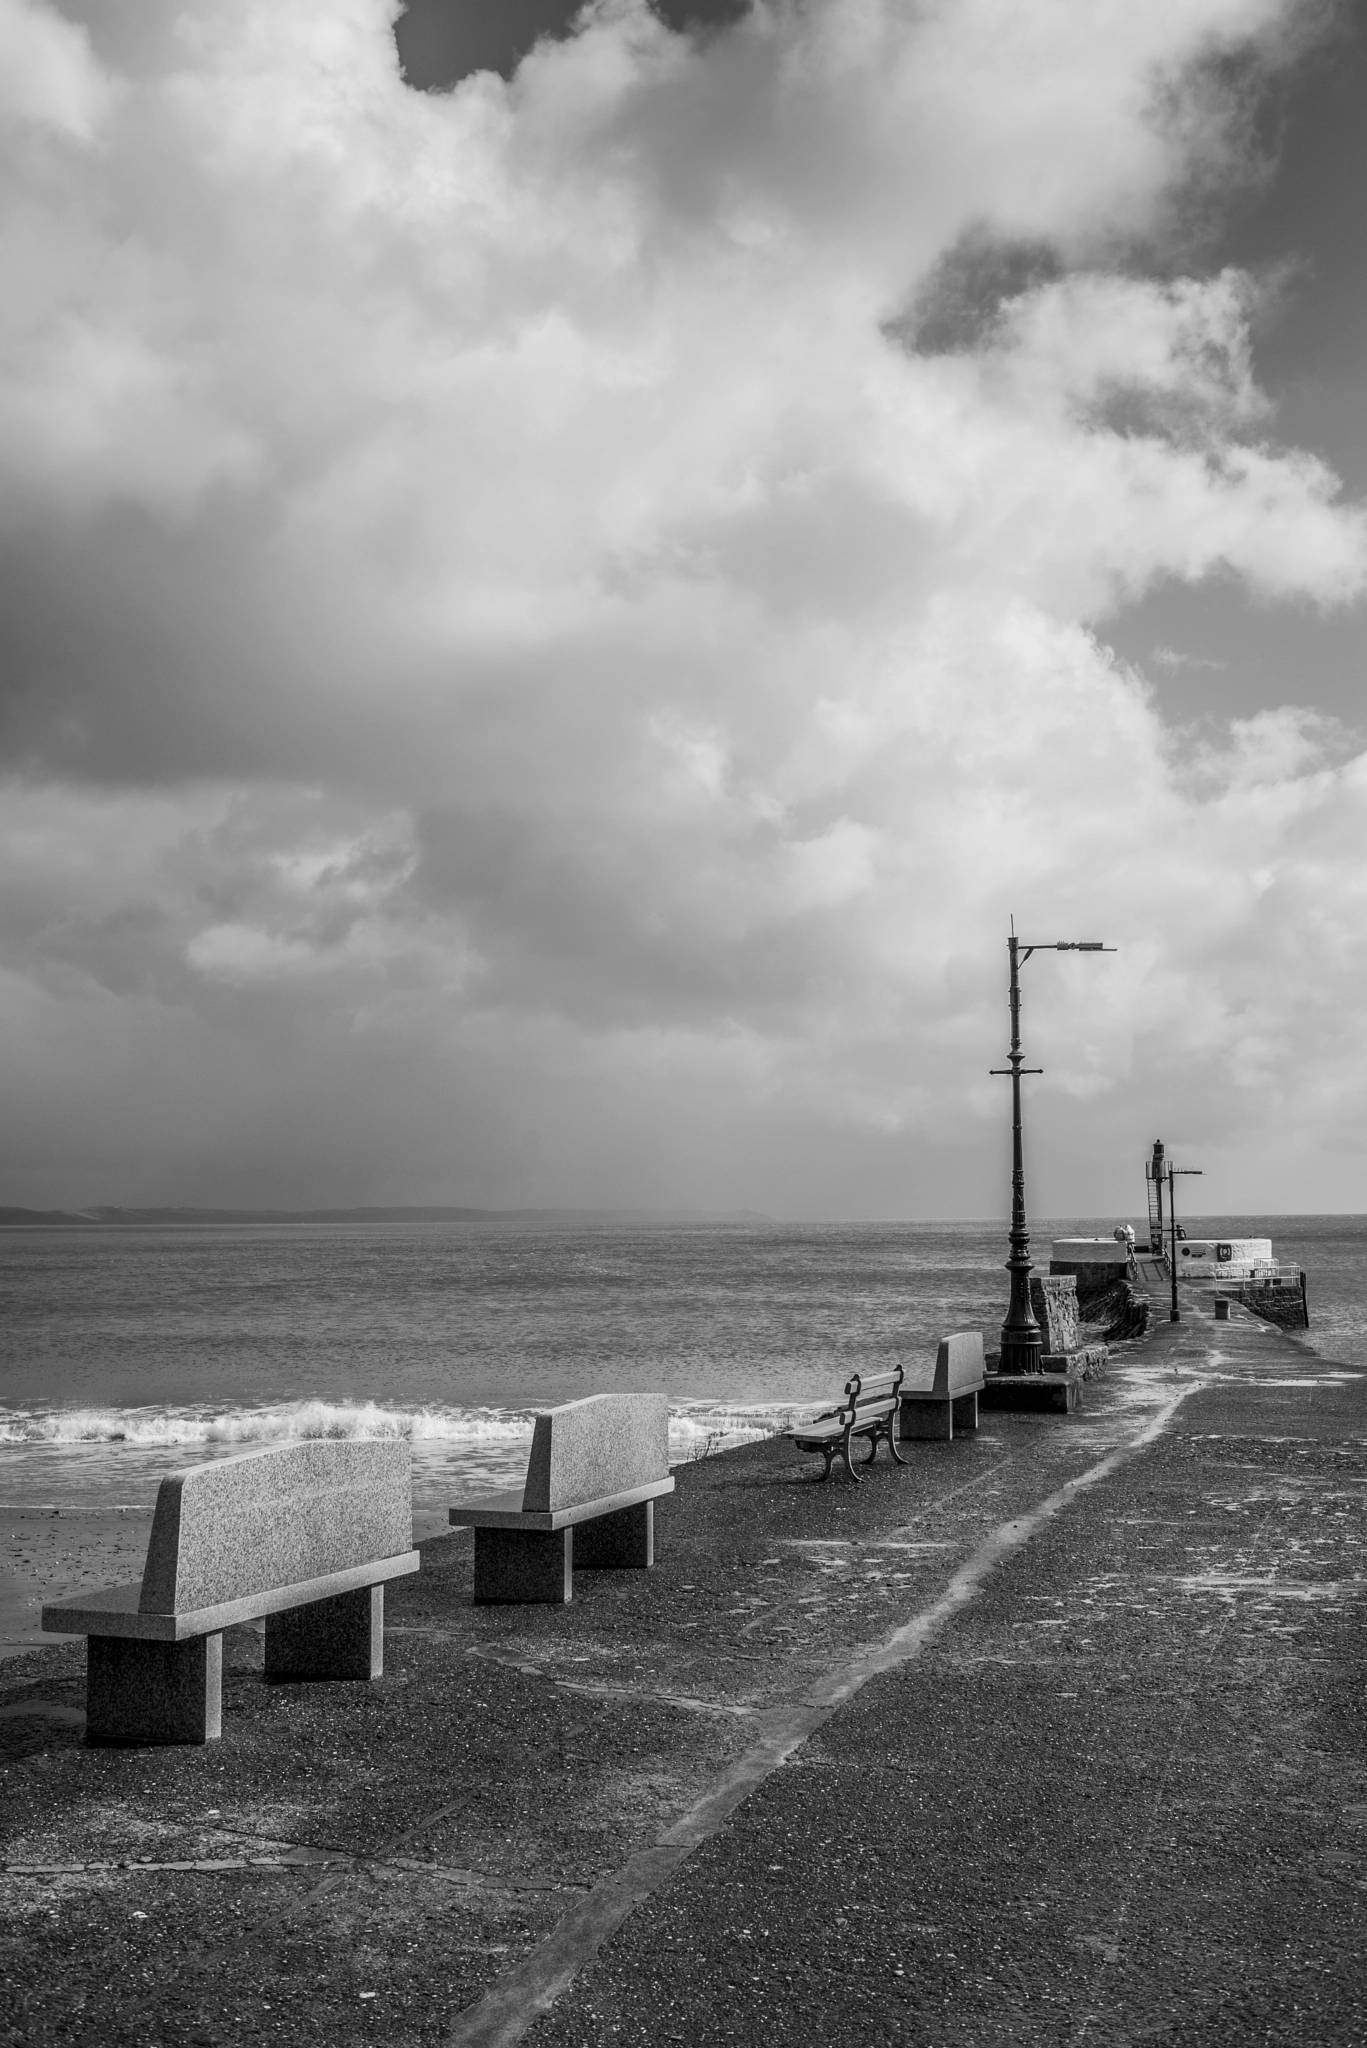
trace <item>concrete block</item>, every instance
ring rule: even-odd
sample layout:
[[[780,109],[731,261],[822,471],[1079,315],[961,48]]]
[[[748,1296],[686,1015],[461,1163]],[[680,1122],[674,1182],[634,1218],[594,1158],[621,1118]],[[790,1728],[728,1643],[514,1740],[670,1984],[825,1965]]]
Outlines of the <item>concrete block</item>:
[[[411,1453],[406,1441],[344,1440],[291,1443],[198,1466],[163,1479],[158,1494],[139,1603],[142,1612],[169,1613],[205,1608],[410,1551],[412,1538]]]
[[[553,1531],[518,1530],[476,1526],[473,1599],[476,1603],[527,1602],[562,1604],[571,1601],[575,1532],[572,1526]]]
[[[267,1616],[265,1629],[264,1676],[269,1680],[372,1680],[383,1675],[384,1585],[377,1585]]]
[[[1036,1374],[1017,1375],[989,1374],[979,1398],[983,1406],[994,1408],[1041,1409],[1070,1413],[1079,1406],[1082,1382],[1079,1374],[1061,1369],[1069,1365],[1067,1360],[1046,1361],[1046,1369]]]
[[[576,1567],[585,1570],[648,1569],[654,1566],[654,1501],[648,1500],[577,1525],[573,1560]]]
[[[203,1744],[221,1737],[222,1635],[216,1633],[177,1643],[91,1635],[87,1642],[87,1742],[97,1745]]]
[[[664,1394],[614,1393],[587,1397],[537,1416],[523,1497],[523,1510],[545,1512],[610,1496],[668,1476],[668,1408]]]
[[[1128,1240],[1118,1240],[1113,1237],[1101,1238],[1074,1237],[1056,1240],[1052,1242],[1050,1268],[1051,1273],[1070,1273],[1081,1267],[1104,1267],[1122,1272],[1126,1269],[1130,1253]]]
[[[944,1400],[904,1402],[899,1405],[899,1440],[904,1441],[951,1441],[954,1434],[954,1403]]]
[[[976,1432],[978,1425],[978,1393],[976,1389],[956,1397],[934,1397],[922,1395],[902,1402],[899,1407],[898,1437],[902,1441],[919,1440],[952,1441],[955,1434]]]

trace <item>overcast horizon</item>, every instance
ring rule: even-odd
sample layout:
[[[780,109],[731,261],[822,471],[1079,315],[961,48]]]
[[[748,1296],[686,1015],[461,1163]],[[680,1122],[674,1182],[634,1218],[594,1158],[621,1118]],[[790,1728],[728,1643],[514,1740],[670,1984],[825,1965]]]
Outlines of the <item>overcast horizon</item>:
[[[1047,0],[1006,12],[992,0],[605,0],[580,12],[550,0],[81,0],[0,0],[5,275],[0,351],[0,1002],[1,1204],[16,1206],[651,1208],[837,1218],[996,1218],[1008,1204],[1006,939],[1104,939],[1113,955],[1034,957],[1023,975],[1031,1216],[1137,1216],[1151,1141],[1204,1174],[1192,1215],[1367,1213],[1367,726],[1361,692],[1367,636],[1367,22],[1346,0]]]

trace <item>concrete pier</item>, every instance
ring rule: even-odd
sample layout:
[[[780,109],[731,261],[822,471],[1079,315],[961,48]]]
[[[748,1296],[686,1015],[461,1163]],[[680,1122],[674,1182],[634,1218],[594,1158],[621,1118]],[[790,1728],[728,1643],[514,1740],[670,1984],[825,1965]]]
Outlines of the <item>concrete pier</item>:
[[[2,2041],[451,2043],[910,2042],[930,2044],[1349,2042],[1367,2034],[1359,1932],[1367,1868],[1362,1535],[1367,1442],[1365,1381],[1235,1308],[1228,1324],[1192,1320],[1118,1353],[1077,1414],[984,1413],[975,1437],[907,1446],[909,1467],[874,1466],[859,1487],[817,1484],[788,1444],[773,1441],[684,1468],[657,1521],[655,1571],[584,1576],[571,1607],[475,1607],[466,1534],[425,1544],[423,1574],[391,1588],[386,1676],[367,1688],[263,1684],[259,1635],[224,1637],[225,1739],[210,1751],[90,1749],[79,1726],[80,1650],[62,1645],[0,1666]]]

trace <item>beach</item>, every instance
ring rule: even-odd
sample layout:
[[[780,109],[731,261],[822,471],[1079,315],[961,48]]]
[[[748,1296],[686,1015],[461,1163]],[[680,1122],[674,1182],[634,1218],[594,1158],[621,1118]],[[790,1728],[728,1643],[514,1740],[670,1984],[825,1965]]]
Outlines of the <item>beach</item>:
[[[82,1652],[75,1643],[17,1657],[3,1668],[6,2040],[575,2042],[733,2039],[954,2042],[1352,2040],[1362,2020],[1355,1924],[1364,1880],[1360,1529],[1367,1461],[1363,1377],[1237,1311],[1227,1326],[1197,1315],[1121,1352],[1072,1417],[985,1411],[977,1435],[908,1447],[904,1470],[880,1457],[859,1486],[814,1483],[811,1465],[779,1438],[682,1464],[661,1514],[653,1572],[579,1573],[568,1608],[473,1608],[465,1535],[430,1535],[419,1576],[390,1587],[384,1678],[371,1685],[263,1685],[258,1635],[235,1630],[226,1641],[223,1742],[200,1750],[88,1750],[81,1739]]]

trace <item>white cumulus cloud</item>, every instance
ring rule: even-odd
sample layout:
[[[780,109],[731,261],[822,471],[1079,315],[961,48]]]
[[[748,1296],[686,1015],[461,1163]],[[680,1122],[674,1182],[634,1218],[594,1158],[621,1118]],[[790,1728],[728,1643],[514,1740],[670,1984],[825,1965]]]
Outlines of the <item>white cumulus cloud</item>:
[[[1348,1192],[1367,1111],[1354,1060],[1363,1012],[1363,763],[1301,713],[1248,720],[1214,744],[1166,729],[1143,679],[1117,666],[1088,623],[1161,579],[1235,575],[1263,601],[1356,602],[1367,570],[1367,526],[1321,461],[1282,445],[1249,351],[1259,285],[1237,272],[1178,276],[1158,257],[1182,194],[1236,164],[1244,107],[1218,83],[1282,61],[1304,16],[1279,0],[822,1],[772,0],[704,41],[671,33],[640,0],[604,0],[517,70],[424,97],[399,79],[391,0],[188,0],[177,8],[0,0],[6,292],[0,300],[0,729],[9,793],[0,827],[0,1084],[10,1105],[7,1200],[686,1200],[922,1212],[998,1201],[1003,943],[1009,912],[1039,937],[1104,936],[1123,949],[1107,960],[1031,965],[1031,1025],[1051,1048],[1037,1114],[1093,1199],[1128,1181],[1152,1122],[1237,1161],[1286,1132],[1334,1150]]]

